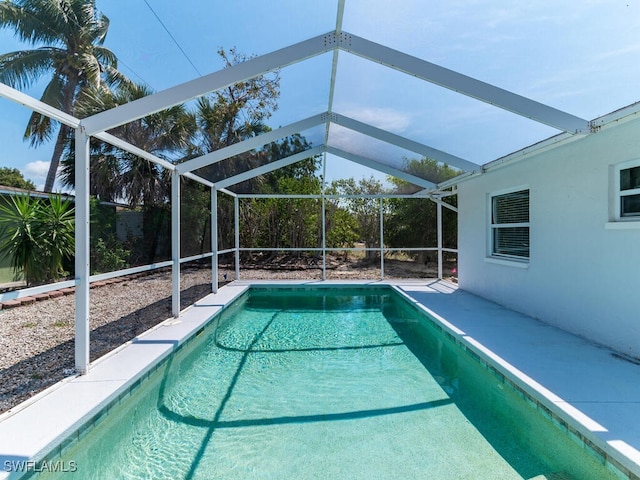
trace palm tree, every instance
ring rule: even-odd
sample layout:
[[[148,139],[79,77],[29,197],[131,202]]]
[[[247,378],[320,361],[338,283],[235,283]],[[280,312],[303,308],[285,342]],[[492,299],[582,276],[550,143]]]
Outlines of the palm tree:
[[[74,114],[74,104],[80,93],[90,88],[102,90],[128,82],[125,76],[117,70],[117,59],[113,52],[102,46],[109,26],[108,18],[96,10],[95,0],[7,0],[0,3],[0,28],[13,28],[18,39],[39,48],[12,52],[0,55],[0,81],[16,88],[25,89],[45,75],[50,77],[40,100],[69,114]],[[58,123],[44,115],[34,112],[31,116],[25,132],[25,139],[30,139],[32,147],[52,138]],[[60,160],[70,133],[70,126],[60,125],[45,185],[45,192],[52,190]]]
[[[170,178],[166,169],[154,163],[95,139],[91,139],[91,155],[90,176],[91,194],[104,201],[125,201],[136,208],[142,204],[146,259],[149,263],[154,261],[162,230],[167,220],[167,203],[170,193]],[[174,158],[182,158],[191,145],[197,127],[194,115],[188,112],[182,104],[125,124],[109,131],[115,136],[148,152],[170,161]],[[127,83],[112,91],[86,90],[78,98],[75,109],[82,118],[125,104],[153,93],[148,87]],[[70,138],[69,148],[63,162],[61,177],[63,184],[74,188],[75,176],[75,164],[72,145],[74,139]]]
[[[124,200],[132,206],[144,205],[151,206],[164,202],[169,196],[169,184],[167,175],[163,168],[153,163],[95,139],[91,139],[91,194],[104,201]],[[181,158],[190,147],[197,127],[194,115],[188,112],[183,105],[178,105],[125,124],[109,131],[115,136],[148,152],[170,161],[172,157]],[[84,91],[77,100],[75,110],[82,118],[122,105],[154,93],[148,87],[132,83],[127,83],[112,91],[102,91],[91,88]],[[75,170],[73,138],[69,138],[69,146],[63,162],[61,174],[62,184],[75,188]]]

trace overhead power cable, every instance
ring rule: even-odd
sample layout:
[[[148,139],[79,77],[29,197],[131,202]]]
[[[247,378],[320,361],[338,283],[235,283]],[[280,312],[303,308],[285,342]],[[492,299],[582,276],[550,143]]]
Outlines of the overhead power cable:
[[[155,11],[151,6],[147,0],[144,0],[144,2],[167,33],[181,52],[186,59],[190,64],[199,76],[202,76],[202,73],[198,69],[182,47]]]
[[[122,64],[125,67],[130,71],[139,79],[146,85],[153,90],[153,87],[143,78],[134,70],[126,63],[120,58],[118,58],[118,64]]]

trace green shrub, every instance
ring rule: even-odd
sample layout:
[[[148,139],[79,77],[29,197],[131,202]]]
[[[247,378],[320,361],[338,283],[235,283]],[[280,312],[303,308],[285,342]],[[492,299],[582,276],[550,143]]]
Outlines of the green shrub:
[[[106,240],[100,237],[92,248],[91,257],[91,274],[95,274],[116,271],[130,267],[127,261],[131,252],[125,248],[112,236]]]
[[[58,195],[50,195],[47,200],[32,197],[27,194],[10,196],[8,203],[0,204],[0,237],[5,239],[0,246],[0,252],[10,258],[11,266],[15,272],[22,272],[28,285],[52,281],[66,275],[63,266],[64,262],[73,256],[75,247],[74,230],[74,209],[71,202]]]

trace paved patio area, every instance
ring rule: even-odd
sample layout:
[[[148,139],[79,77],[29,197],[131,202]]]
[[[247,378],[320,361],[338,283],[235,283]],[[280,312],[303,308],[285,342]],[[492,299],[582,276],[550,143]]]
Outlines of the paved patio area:
[[[575,419],[576,423],[606,442],[608,452],[620,459],[619,451],[629,459],[624,464],[636,475],[640,475],[640,365],[618,356],[611,350],[458,289],[444,282],[433,282],[427,285],[399,284],[400,289],[457,329],[462,337],[492,357],[533,389],[542,394],[560,410]]]
[[[567,423],[636,476],[640,477],[640,365],[618,356],[610,350],[460,290],[453,284],[441,281],[329,282],[309,281],[306,285],[367,284],[392,284],[420,308],[427,310],[456,337],[486,358],[491,358],[510,379],[524,390],[541,395],[543,404],[556,414],[567,419]],[[34,400],[0,417],[0,463],[42,458],[42,453],[94,415],[113,398],[124,394],[131,382],[143,376],[148,365],[156,363],[203,325],[209,317],[244,291],[249,283],[272,284],[300,284],[300,282],[239,282],[221,288],[218,294],[208,296],[183,313],[179,320],[170,319],[121,348],[98,361],[87,375],[68,379],[37,396]],[[0,469],[0,478],[11,478],[9,473]]]

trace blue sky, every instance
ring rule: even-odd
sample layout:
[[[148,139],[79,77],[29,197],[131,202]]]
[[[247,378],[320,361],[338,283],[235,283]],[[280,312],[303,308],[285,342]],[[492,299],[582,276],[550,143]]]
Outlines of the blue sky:
[[[396,1],[346,0],[343,30],[506,89],[589,120],[640,100],[640,0],[494,1]],[[335,29],[337,0],[246,0],[242,2],[183,0],[179,2],[163,0],[97,0],[97,5],[112,21],[105,45],[119,57],[121,70],[133,79],[147,82],[156,92],[222,68],[216,50],[235,46],[242,53],[260,55]],[[340,52],[333,110],[478,163],[482,164],[559,132],[547,127],[343,52]],[[328,54],[282,69],[280,107],[269,122],[274,128],[327,110],[332,55]],[[30,111],[0,97],[0,166],[16,167],[41,187],[52,150],[51,144],[34,149],[21,139]],[[399,164],[406,152],[391,149],[349,131],[332,127],[330,142],[375,158],[383,158]],[[370,175],[368,171],[331,156],[328,162],[328,178]],[[1,30],[0,52],[30,48],[14,40],[11,31]],[[323,141],[321,129],[303,132],[315,145]],[[153,14],[148,2],[186,53],[188,60]],[[37,84],[28,93],[38,97],[43,86]]]

